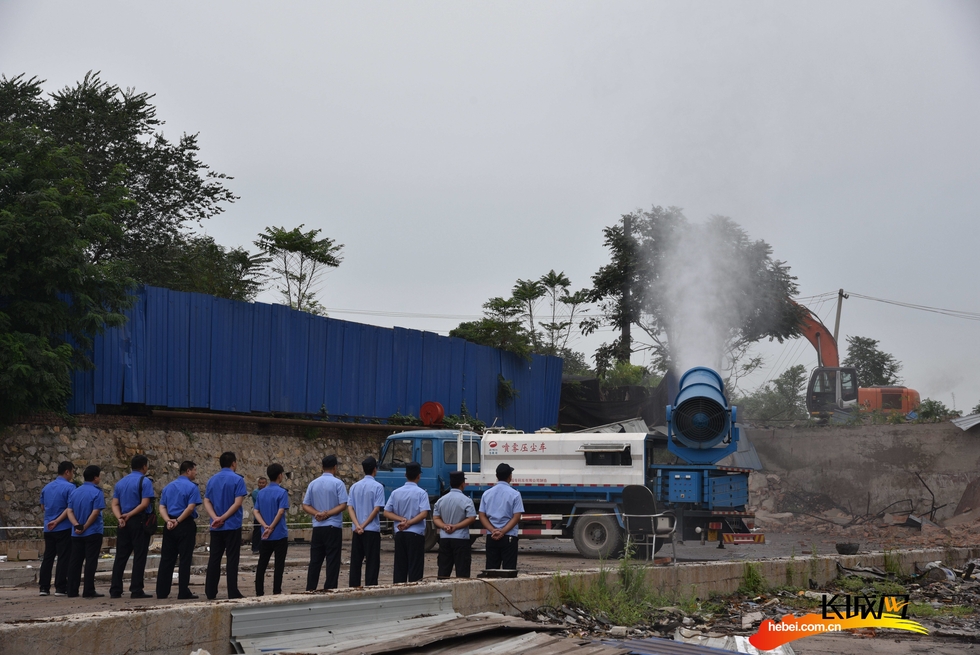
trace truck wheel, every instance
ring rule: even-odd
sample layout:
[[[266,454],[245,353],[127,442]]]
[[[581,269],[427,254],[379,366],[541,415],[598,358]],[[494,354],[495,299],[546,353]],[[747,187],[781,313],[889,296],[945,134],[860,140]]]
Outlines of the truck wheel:
[[[622,550],[623,542],[622,530],[612,516],[604,515],[598,512],[587,512],[576,521],[573,530],[573,540],[578,551],[585,557],[595,559],[605,559],[613,557]]]
[[[438,546],[439,538],[439,530],[434,525],[431,518],[425,519],[425,535],[424,550],[427,552],[431,551]]]

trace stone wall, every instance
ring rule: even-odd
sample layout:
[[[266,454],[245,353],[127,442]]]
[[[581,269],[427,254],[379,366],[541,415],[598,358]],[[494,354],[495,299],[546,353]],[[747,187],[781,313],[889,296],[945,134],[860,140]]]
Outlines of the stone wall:
[[[68,459],[77,466],[77,482],[85,465],[96,464],[102,468],[101,484],[109,500],[114,484],[130,471],[130,460],[137,452],[147,455],[158,496],[164,486],[178,476],[179,462],[190,459],[197,464],[197,481],[203,490],[207,479],[219,470],[218,457],[223,451],[235,451],[238,459],[238,472],[245,476],[249,492],[270,463],[278,462],[284,466],[286,474],[283,484],[291,493],[290,515],[296,517],[307,484],[321,473],[320,459],[334,452],[340,460],[339,475],[348,486],[362,477],[360,462],[369,454],[377,456],[384,439],[396,430],[385,426],[351,429],[233,423],[214,420],[183,420],[97,415],[77,417],[72,426],[56,419],[41,419],[7,428],[0,436],[0,526],[41,526],[42,519],[38,502],[40,488],[56,476],[59,462]]]

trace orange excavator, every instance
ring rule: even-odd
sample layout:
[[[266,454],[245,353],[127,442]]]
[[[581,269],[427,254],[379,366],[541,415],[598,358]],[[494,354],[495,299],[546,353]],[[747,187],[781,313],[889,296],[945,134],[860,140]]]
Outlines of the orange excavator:
[[[856,368],[840,366],[838,345],[833,335],[814,314],[805,308],[804,315],[800,322],[801,334],[817,349],[818,367],[811,373],[806,395],[806,407],[812,418],[827,419],[836,412],[848,412],[860,407],[870,411],[877,410],[882,412],[907,414],[918,409],[921,395],[913,389],[902,386],[882,386],[860,387]]]

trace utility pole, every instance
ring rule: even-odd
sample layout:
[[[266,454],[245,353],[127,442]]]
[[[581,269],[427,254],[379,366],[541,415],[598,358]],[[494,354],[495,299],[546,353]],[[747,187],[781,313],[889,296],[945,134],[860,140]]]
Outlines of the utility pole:
[[[838,341],[840,320],[843,300],[850,297],[845,293],[843,289],[839,289],[838,296],[838,300],[834,333],[833,336],[836,344]]]
[[[624,250],[624,277],[622,291],[623,320],[621,339],[621,347],[619,361],[629,363],[631,352],[631,291],[630,285],[631,279],[631,268],[629,264],[632,255],[631,248],[631,242],[632,214],[625,214],[623,218]]]

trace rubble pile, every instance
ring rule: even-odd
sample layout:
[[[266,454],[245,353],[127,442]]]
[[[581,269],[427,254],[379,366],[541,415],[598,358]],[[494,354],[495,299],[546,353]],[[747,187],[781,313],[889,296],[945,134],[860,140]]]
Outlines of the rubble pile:
[[[911,499],[899,499],[885,507],[842,507],[827,495],[794,490],[777,475],[760,473],[750,476],[750,509],[756,513],[756,526],[770,533],[795,533],[828,535],[835,537],[837,542],[857,542],[864,548],[893,548],[961,546],[976,546],[980,541],[980,507],[957,507],[955,515],[940,524],[930,518],[935,512],[923,511]]]
[[[961,569],[946,568],[939,562],[931,563],[908,578],[902,579],[874,567],[839,568],[840,577],[824,589],[776,589],[757,595],[738,594],[724,598],[716,597],[705,601],[697,600],[675,606],[651,607],[640,621],[632,625],[615,625],[604,613],[572,604],[564,604],[558,607],[544,606],[524,613],[525,620],[562,626],[561,635],[582,639],[640,639],[658,637],[693,643],[734,636],[748,636],[756,632],[761,622],[767,619],[779,620],[786,615],[819,612],[824,595],[844,594],[876,596],[883,594],[908,594],[911,605],[909,617],[922,623],[932,635],[980,643],[980,559]]]

